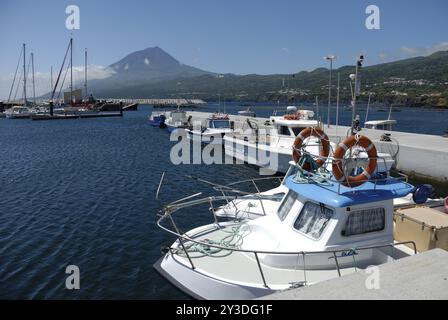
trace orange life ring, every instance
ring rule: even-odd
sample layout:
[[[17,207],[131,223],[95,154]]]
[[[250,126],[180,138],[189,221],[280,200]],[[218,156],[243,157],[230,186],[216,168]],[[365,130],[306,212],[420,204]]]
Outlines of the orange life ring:
[[[294,161],[297,163],[299,162],[302,153],[298,150],[302,147],[304,140],[311,136],[315,137],[319,139],[322,145],[319,153],[320,157],[316,160],[316,164],[320,167],[324,164],[329,154],[330,150],[330,145],[328,137],[322,129],[312,127],[308,127],[300,132],[297,136],[294,142],[293,147],[293,151],[292,156]],[[310,166],[309,163],[305,163],[302,169],[310,170]]]
[[[332,164],[332,168],[333,174],[337,181],[341,182],[344,185],[350,187],[356,187],[361,185],[369,180],[374,172],[377,166],[377,151],[375,146],[370,139],[364,136],[357,135],[353,135],[348,137],[342,142],[338,146],[334,153],[334,159]],[[350,176],[346,177],[343,168],[343,162],[344,156],[347,150],[351,148],[356,145],[358,145],[364,148],[367,153],[369,157],[369,163],[367,167],[362,173],[356,176]]]

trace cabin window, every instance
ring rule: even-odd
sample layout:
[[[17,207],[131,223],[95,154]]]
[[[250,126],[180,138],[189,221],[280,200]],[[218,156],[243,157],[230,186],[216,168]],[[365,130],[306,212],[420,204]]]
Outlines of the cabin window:
[[[228,128],[230,127],[229,122],[228,120],[222,120],[218,121],[216,120],[214,121],[213,122],[213,128]]]
[[[293,131],[295,136],[296,136],[301,133],[301,131],[305,128],[294,127],[296,128],[292,128]]]
[[[286,217],[287,215],[290,211],[297,198],[297,194],[295,192],[291,191],[289,191],[287,195],[281,204],[277,212],[280,219],[282,222]]]
[[[310,202],[307,202],[303,207],[297,219],[294,224],[294,228],[299,231],[315,239],[319,239],[324,230],[327,225],[333,214],[333,210],[327,207],[323,204],[318,204]]]
[[[362,234],[384,230],[385,226],[385,208],[374,208],[372,209],[368,209],[356,211],[350,213],[345,224],[345,228],[342,232],[342,236],[350,236]]]
[[[279,134],[284,135],[290,136],[290,132],[288,127],[286,126],[280,126],[279,130]]]

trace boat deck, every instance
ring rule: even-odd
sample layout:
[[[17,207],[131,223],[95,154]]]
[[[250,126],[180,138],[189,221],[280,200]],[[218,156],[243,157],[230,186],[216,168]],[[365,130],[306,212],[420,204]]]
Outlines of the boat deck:
[[[261,273],[254,253],[224,250],[208,255],[188,250],[196,271],[219,280],[245,285],[263,287],[263,278]],[[265,281],[268,287],[272,289],[279,290],[286,289],[296,284],[304,283],[311,284],[339,277],[338,271],[335,264],[324,269],[307,269],[302,267],[303,259],[302,255],[288,255],[289,259],[297,261],[297,268],[278,268],[266,264],[262,261],[266,255],[259,253],[258,256]],[[211,241],[220,242],[225,238],[231,236],[231,227],[226,227],[216,231],[208,229],[193,238],[198,241]],[[340,267],[341,276],[350,274],[366,268],[372,261],[368,263],[356,263],[349,267]],[[186,266],[190,267],[191,265],[184,252],[173,253],[173,258]],[[190,241],[183,242],[187,248],[194,243]],[[325,253],[324,259],[329,259],[332,253]],[[393,260],[389,255],[385,260]],[[348,259],[352,260],[352,256],[340,259]],[[378,259],[384,259],[384,255]]]

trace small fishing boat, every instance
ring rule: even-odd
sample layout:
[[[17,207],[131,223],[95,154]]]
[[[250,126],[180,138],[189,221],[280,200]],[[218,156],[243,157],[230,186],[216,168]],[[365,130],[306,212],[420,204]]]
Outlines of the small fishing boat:
[[[148,117],[149,119],[150,124],[153,126],[161,128],[165,128],[166,127],[165,123],[166,117],[165,112],[152,112],[150,116]]]
[[[298,110],[293,106],[288,106],[286,115],[280,116],[271,116],[267,128],[259,128],[257,123],[248,119],[247,122],[251,130],[242,133],[238,132],[229,133],[224,136],[224,149],[227,156],[233,157],[240,161],[263,168],[269,171],[280,173],[286,173],[289,167],[293,145],[297,135],[307,128],[311,127],[318,128],[320,123],[314,119],[314,112],[310,110]],[[307,145],[307,151],[314,155],[319,155],[320,151],[320,147],[318,143],[319,139],[311,135],[308,140]],[[386,172],[394,165],[395,161],[391,156],[385,153],[380,153],[381,157],[386,159]],[[330,149],[335,149],[335,144],[330,141]],[[361,153],[360,156],[365,156],[365,153]],[[265,155],[269,154],[269,160]]]
[[[252,117],[256,117],[255,111],[251,110],[250,106],[244,110],[238,111],[238,115],[241,116]]]
[[[223,141],[223,137],[227,134],[233,132],[233,123],[230,119],[228,114],[216,113],[210,116],[206,121],[206,126],[201,126],[196,128],[193,126],[192,128],[186,129],[188,138],[190,140],[208,144],[208,143],[217,145],[221,145]]]
[[[275,213],[251,220],[219,221],[213,210],[203,210],[204,214],[211,214],[212,223],[195,228],[185,233],[179,231],[175,217],[183,209],[208,203],[213,207],[218,203],[236,199],[227,195],[221,185],[222,196],[192,200],[192,196],[176,201],[166,206],[157,224],[161,228],[178,238],[172,245],[163,249],[165,254],[154,266],[158,272],[174,285],[194,298],[207,299],[249,299],[258,298],[277,291],[306,286],[360,271],[369,267],[400,259],[417,253],[417,248],[412,235],[408,235],[399,242],[394,240],[394,199],[403,197],[417,190],[414,186],[399,178],[374,176],[378,160],[376,149],[368,138],[358,135],[349,137],[339,146],[332,157],[319,164],[321,169],[329,161],[333,168],[331,176],[323,175],[323,171],[306,169],[296,165],[296,172],[284,178],[285,193]],[[350,158],[346,156],[354,141],[361,144],[369,155],[368,164],[363,170],[345,170]],[[426,189],[422,188],[418,197],[420,202],[425,202],[429,195]]]
[[[388,131],[392,131],[393,127],[393,126],[397,124],[397,122],[396,120],[392,120],[388,119],[390,120],[373,120],[365,122],[365,127],[366,129],[381,130]]]
[[[165,121],[166,128],[167,128],[169,132],[172,132],[178,129],[186,129],[191,127],[191,116],[187,118],[187,113],[179,108],[176,110],[172,111],[167,114],[167,117]]]

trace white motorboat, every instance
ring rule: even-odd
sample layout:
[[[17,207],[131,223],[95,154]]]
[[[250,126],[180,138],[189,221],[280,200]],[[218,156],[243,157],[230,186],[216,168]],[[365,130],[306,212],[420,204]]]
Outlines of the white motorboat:
[[[238,111],[238,115],[240,116],[251,117],[256,117],[256,113],[252,110],[251,109],[249,106],[247,109]]]
[[[224,135],[224,148],[226,155],[234,158],[239,161],[257,166],[265,169],[267,174],[271,173],[286,173],[289,168],[289,162],[291,159],[292,147],[297,135],[305,129],[309,127],[319,127],[319,122],[313,119],[315,112],[308,110],[298,110],[294,107],[290,106],[288,112],[285,116],[271,116],[269,120],[269,126],[265,128],[258,128],[256,123],[248,121],[251,131],[242,133],[236,132]],[[378,156],[386,161],[378,165],[386,167],[384,171],[389,171],[391,167],[395,164],[395,158],[389,153],[379,151]],[[315,137],[310,137],[307,143],[306,150],[313,155],[319,155],[320,149],[318,141]],[[330,142],[331,150],[335,150],[335,144]],[[358,157],[367,157],[365,153],[361,152]]]
[[[206,126],[197,126],[193,125],[192,129],[186,129],[188,136],[187,134],[189,140],[196,141],[201,143],[219,145],[223,144],[223,137],[227,134],[233,132],[233,123],[227,114],[215,113],[206,120]]]
[[[196,205],[233,200],[226,195],[195,200],[177,201],[167,205],[158,223],[159,227],[176,236],[177,240],[166,250],[166,254],[155,264],[155,268],[174,285],[195,298],[212,299],[248,299],[257,298],[281,290],[310,285],[418,253],[412,238],[398,243],[394,241],[394,199],[403,197],[414,191],[415,187],[399,178],[367,179],[373,174],[378,159],[371,145],[364,144],[369,156],[369,163],[365,170],[357,175],[341,176],[340,165],[348,159],[332,158],[333,173],[330,178],[320,179],[319,175],[301,169],[286,177],[283,184],[287,193],[283,198],[275,214],[266,215],[257,219],[219,222],[212,209],[214,222],[180,234],[174,216],[182,209]],[[338,156],[348,150],[340,145],[334,154]]]
[[[9,109],[5,111],[5,114],[6,118],[13,119],[26,119],[31,117],[32,113],[29,107],[23,106],[14,106]]]
[[[271,116],[269,120],[269,125],[265,128],[258,128],[257,123],[247,120],[250,128],[249,132],[228,134],[224,138],[224,147],[226,155],[243,162],[265,168],[273,173],[277,172],[282,173],[286,173],[291,159],[292,147],[294,141],[297,135],[304,129],[308,127],[318,127],[318,121],[312,119],[314,115],[313,111],[292,109],[292,107],[288,107],[289,113],[284,116]],[[314,145],[314,152],[318,154],[319,150],[315,139],[311,139],[310,145]]]
[[[187,118],[187,114],[185,110],[180,110],[180,108],[177,108],[179,109],[167,113],[166,116],[165,124],[169,132],[172,132],[178,129],[185,129],[191,127],[191,116]]]
[[[393,127],[393,125],[397,124],[397,122],[396,120],[392,120],[388,119],[390,120],[373,120],[365,122],[365,127],[366,129],[381,130],[388,131],[392,131]]]

